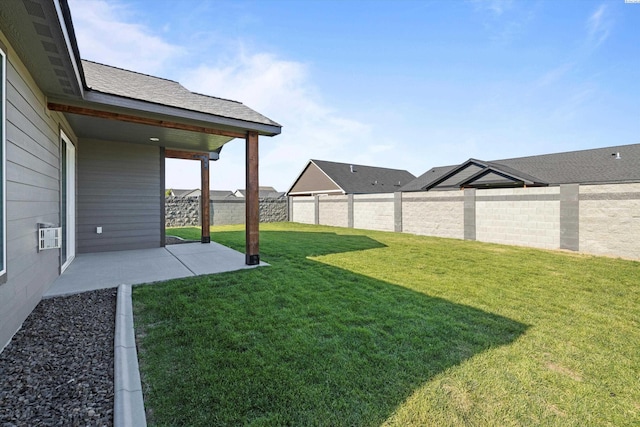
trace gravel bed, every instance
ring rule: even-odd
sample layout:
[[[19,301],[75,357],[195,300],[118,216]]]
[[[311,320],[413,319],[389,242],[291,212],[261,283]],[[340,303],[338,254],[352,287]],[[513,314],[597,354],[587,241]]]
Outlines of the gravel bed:
[[[113,372],[115,316],[117,289],[106,289],[69,296],[42,300],[26,320],[21,328],[0,355],[0,426],[113,426]]]

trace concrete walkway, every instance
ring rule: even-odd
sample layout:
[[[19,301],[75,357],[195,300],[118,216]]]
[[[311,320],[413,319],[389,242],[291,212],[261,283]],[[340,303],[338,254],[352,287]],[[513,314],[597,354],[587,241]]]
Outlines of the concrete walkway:
[[[65,295],[100,289],[117,287],[121,284],[133,285],[193,276],[218,273],[256,267],[245,265],[245,255],[215,242],[209,244],[191,243],[172,245],[160,248],[86,254],[78,255],[62,275],[57,278],[43,296],[43,298]],[[260,266],[269,265],[261,262]]]

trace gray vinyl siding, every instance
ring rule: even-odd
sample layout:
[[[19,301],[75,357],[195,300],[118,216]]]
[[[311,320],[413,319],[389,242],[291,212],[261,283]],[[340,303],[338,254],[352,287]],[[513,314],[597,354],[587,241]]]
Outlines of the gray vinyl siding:
[[[159,147],[108,141],[80,140],[78,154],[78,187],[77,204],[78,208],[77,225],[78,253],[83,253],[161,247],[162,226],[161,212],[163,196],[161,174],[161,165],[163,161]],[[102,227],[103,233],[97,235],[95,227]]]
[[[60,158],[59,127],[63,119],[56,113],[49,115],[43,94],[33,83],[26,70],[9,47],[7,52],[6,113],[5,121],[6,127],[7,271],[6,282],[0,285],[0,351],[41,299],[42,295],[59,274],[59,250],[49,250],[38,253],[36,236],[37,224],[43,222],[60,224]],[[0,41],[6,42],[0,33]]]

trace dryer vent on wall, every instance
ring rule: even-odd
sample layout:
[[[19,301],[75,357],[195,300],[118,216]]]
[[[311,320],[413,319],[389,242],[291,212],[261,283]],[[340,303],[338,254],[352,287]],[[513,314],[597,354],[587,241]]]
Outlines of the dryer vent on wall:
[[[61,248],[62,242],[62,228],[51,224],[42,223],[38,223],[38,252],[49,249],[57,249]]]

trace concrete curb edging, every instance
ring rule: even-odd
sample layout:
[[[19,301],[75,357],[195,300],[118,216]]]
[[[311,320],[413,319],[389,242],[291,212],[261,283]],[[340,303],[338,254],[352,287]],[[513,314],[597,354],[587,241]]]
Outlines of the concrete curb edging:
[[[146,427],[146,421],[141,382],[139,371],[134,331],[131,292],[131,285],[122,284],[118,286],[114,346],[114,427]]]

